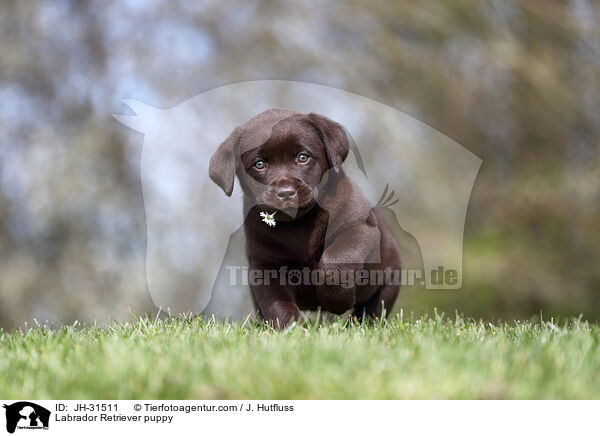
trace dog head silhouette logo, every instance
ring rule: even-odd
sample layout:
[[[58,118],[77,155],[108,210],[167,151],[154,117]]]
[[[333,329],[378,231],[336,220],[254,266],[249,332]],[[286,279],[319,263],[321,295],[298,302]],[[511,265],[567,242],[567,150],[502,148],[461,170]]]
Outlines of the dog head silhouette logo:
[[[265,80],[237,83],[210,90],[168,109],[159,109],[131,99],[123,100],[134,115],[113,115],[118,121],[144,135],[140,166],[147,226],[146,273],[150,295],[156,307],[169,308],[173,313],[200,312],[220,318],[244,319],[253,309],[247,284],[232,284],[230,266],[243,270],[247,266],[244,231],[239,231],[243,222],[241,187],[237,178],[228,178],[226,195],[209,178],[209,162],[218,145],[239,126],[272,107],[305,113],[313,112],[333,120],[345,129],[352,146],[344,164],[344,171],[370,202],[397,226],[393,230],[399,239],[405,238],[407,249],[402,250],[405,260],[407,252],[414,253],[414,262],[405,263],[406,267],[423,271],[425,289],[460,289],[462,285],[463,235],[471,191],[481,164],[481,159],[442,133],[413,117],[369,98],[331,87],[303,82]],[[258,144],[267,140],[271,131],[246,129],[238,139]],[[453,273],[452,280],[437,281],[439,270]]]
[[[6,410],[6,428],[9,433],[14,433],[17,428],[22,429],[47,429],[49,426],[49,421],[51,412],[45,408],[34,403],[22,401],[23,402],[17,402],[10,405],[2,405]]]

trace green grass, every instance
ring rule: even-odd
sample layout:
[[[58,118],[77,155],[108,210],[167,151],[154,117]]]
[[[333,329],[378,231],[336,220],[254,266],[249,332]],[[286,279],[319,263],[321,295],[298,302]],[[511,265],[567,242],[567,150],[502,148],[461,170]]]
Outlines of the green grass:
[[[301,323],[280,333],[258,323],[224,324],[196,319],[169,319],[165,321],[141,318],[125,324],[114,323],[108,328],[75,326],[52,329],[44,326],[18,331],[0,333],[0,398],[171,399],[189,398],[206,399],[274,399],[503,398],[600,398],[600,326],[576,320],[559,325],[549,322],[535,323],[515,322],[495,325],[461,318],[447,319],[437,316],[409,321],[399,319],[365,324],[343,320]]]

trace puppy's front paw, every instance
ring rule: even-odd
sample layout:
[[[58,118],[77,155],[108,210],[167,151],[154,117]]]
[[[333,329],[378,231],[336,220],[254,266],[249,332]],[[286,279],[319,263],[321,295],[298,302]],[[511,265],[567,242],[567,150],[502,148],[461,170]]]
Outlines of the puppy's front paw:
[[[317,288],[317,298],[322,307],[326,310],[335,314],[341,314],[354,307],[356,300],[356,290],[354,284],[354,275],[352,269],[344,269],[338,265],[330,263],[321,263],[318,268],[324,272],[325,278],[325,283]]]
[[[278,328],[281,329],[285,327],[291,322],[297,319],[299,319],[300,315],[299,309],[295,303],[288,301],[276,301],[264,310],[263,316],[268,322],[273,324],[274,328]]]

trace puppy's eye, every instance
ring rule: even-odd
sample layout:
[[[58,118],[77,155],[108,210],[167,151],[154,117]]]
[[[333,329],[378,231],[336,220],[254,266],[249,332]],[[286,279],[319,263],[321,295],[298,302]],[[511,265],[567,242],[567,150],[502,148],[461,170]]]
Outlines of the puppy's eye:
[[[301,163],[306,163],[309,159],[309,155],[306,153],[299,153],[297,157],[298,162]]]
[[[254,167],[259,170],[262,170],[266,168],[266,164],[263,160],[259,160],[254,163]]]

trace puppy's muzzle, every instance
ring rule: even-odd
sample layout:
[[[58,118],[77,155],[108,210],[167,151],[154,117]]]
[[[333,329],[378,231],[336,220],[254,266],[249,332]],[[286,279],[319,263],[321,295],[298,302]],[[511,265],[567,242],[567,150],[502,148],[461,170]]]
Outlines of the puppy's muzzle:
[[[298,192],[293,186],[289,185],[285,185],[283,186],[274,188],[269,192],[268,196],[271,200],[270,203],[275,207],[280,210],[291,209],[296,209],[298,206]]]
[[[291,201],[295,201],[295,200],[297,196],[297,191],[291,186],[285,186],[287,187],[283,187],[276,190],[276,197],[280,200],[284,202]]]
[[[263,203],[275,209],[282,211],[291,216],[295,216],[298,209],[304,208],[309,206],[313,203],[314,199],[312,195],[312,190],[307,186],[302,185],[297,187],[292,184],[286,183],[278,186],[271,186],[263,195]]]

